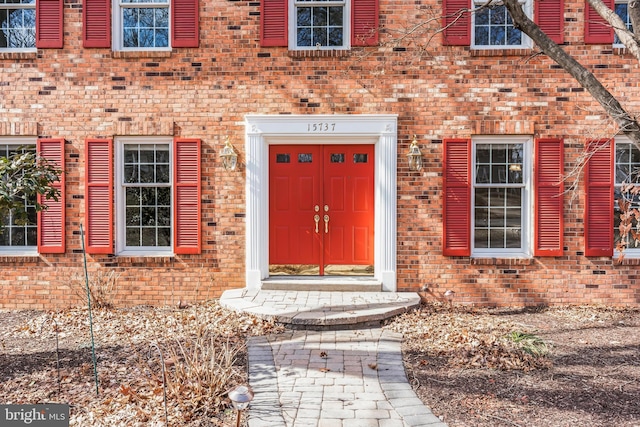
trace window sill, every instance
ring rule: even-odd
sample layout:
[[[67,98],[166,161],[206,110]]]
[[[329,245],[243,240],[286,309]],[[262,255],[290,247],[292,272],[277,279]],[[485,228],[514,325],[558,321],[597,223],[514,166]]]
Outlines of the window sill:
[[[112,51],[112,58],[116,59],[137,58],[170,58],[172,54],[170,50],[166,51]]]
[[[310,57],[313,58],[342,57],[347,57],[351,55],[351,51],[347,49],[312,49],[308,50],[288,50],[288,57],[299,58],[306,58]]]
[[[515,258],[483,257],[479,257],[475,258],[471,258],[471,265],[491,265],[522,266],[533,265],[535,261],[533,258]]]
[[[491,57],[522,56],[529,56],[534,54],[534,50],[530,48],[517,48],[491,49],[475,48],[471,47],[470,52],[471,57]]]

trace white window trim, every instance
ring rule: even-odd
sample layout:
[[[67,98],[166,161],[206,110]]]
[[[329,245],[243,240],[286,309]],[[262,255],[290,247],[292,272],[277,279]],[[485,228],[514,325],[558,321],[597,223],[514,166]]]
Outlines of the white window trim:
[[[471,48],[477,49],[488,50],[520,49],[530,49],[533,45],[532,40],[522,31],[522,44],[518,45],[475,45],[475,25],[476,13],[471,13]],[[529,18],[533,19],[533,0],[522,0],[519,2],[523,5],[523,9],[525,13]],[[487,1],[473,0],[473,5],[474,9],[483,4]]]
[[[165,4],[166,3],[153,3],[153,1],[149,1],[146,3],[123,3],[119,0],[113,0],[112,15],[112,49],[115,51],[171,51],[172,47],[171,45],[173,28],[171,17],[172,0],[167,0],[166,6],[167,5],[169,20],[168,47],[136,47],[128,48],[123,46],[123,23],[121,10],[123,4],[128,6],[141,8],[147,6],[157,8]]]
[[[295,0],[289,0],[288,5],[288,30],[289,50],[349,50],[351,47],[350,43],[351,41],[351,0],[335,1],[324,1],[317,5],[325,6],[340,5],[344,5],[344,13],[343,17],[344,21],[344,42],[343,46],[322,46],[318,47],[314,46],[297,46],[297,26],[296,17],[297,19]],[[302,5],[305,6],[311,6],[316,5],[316,3]]]
[[[125,211],[126,207],[125,192],[123,185],[124,157],[124,145],[129,144],[168,144],[169,148],[170,178],[170,187],[173,195],[174,178],[173,175],[173,139],[170,137],[115,137],[116,152],[115,161],[115,188],[116,208],[115,212],[116,222],[116,255],[121,256],[142,256],[146,257],[163,256],[172,256],[174,252],[173,230],[174,232],[174,201],[172,196],[171,201],[170,215],[171,233],[172,238],[170,247],[163,248],[153,247],[126,247],[126,242]]]
[[[9,4],[2,4],[1,9],[34,9],[34,14],[35,16],[36,3],[26,4],[13,3]],[[16,48],[0,47],[0,52],[28,53],[37,52],[37,48],[34,44],[34,48]],[[36,29],[34,24],[34,35]],[[36,17],[36,23],[37,21],[37,15]]]
[[[36,244],[35,246],[0,246],[0,255],[5,256],[38,256],[38,248]],[[31,145],[35,148],[37,141],[35,137],[0,137],[0,145],[4,146],[7,145]]]
[[[477,136],[472,138],[472,190],[470,195],[471,199],[471,257],[478,258],[489,258],[493,257],[504,258],[532,258],[533,226],[532,197],[532,176],[533,172],[532,163],[532,138],[527,136]],[[507,248],[503,249],[487,248],[475,249],[475,210],[476,166],[476,144],[488,144],[489,143],[497,144],[518,143],[523,144],[523,170],[525,171],[523,183],[522,230],[522,248]]]
[[[624,258],[631,259],[640,259],[640,247],[636,248],[628,248],[621,252],[615,247],[615,241],[611,243],[614,245],[614,250],[613,259],[616,259],[622,255],[624,255]],[[615,194],[615,189],[618,185],[615,178],[617,162],[616,147],[614,147],[613,158],[614,188],[614,192]],[[631,140],[625,136],[615,136],[615,144],[632,144]],[[611,209],[614,210],[614,206],[611,206]],[[612,216],[614,213],[612,210]],[[615,197],[614,202],[615,204]]]
[[[627,8],[628,6],[629,0],[616,0],[614,3],[614,14],[615,12],[615,6],[618,4],[627,4]],[[626,48],[626,46],[622,43],[615,43],[615,41],[612,46],[615,48]],[[614,31],[614,42],[615,40],[616,36]]]

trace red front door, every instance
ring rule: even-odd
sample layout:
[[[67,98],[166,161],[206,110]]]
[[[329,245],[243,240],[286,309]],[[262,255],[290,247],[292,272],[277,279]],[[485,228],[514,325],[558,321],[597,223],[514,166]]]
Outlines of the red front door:
[[[342,271],[351,271],[344,266],[365,266],[372,274],[373,262],[374,198],[374,145],[270,145],[270,220],[269,231],[270,253],[270,266],[279,266],[281,273],[288,268],[295,274],[333,274]]]

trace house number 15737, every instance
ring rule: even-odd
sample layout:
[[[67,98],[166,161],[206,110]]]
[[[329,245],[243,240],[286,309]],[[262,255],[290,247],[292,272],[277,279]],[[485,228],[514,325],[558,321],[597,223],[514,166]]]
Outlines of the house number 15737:
[[[335,131],[335,127],[336,125],[335,123],[319,122],[317,123],[308,123],[308,126],[307,131],[310,132],[331,132]]]

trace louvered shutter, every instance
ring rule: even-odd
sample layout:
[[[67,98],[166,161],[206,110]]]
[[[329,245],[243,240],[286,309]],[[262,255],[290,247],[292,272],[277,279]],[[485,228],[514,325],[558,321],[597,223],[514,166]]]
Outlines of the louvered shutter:
[[[63,48],[63,0],[36,0],[36,48]]]
[[[585,236],[585,256],[613,256],[613,211],[614,207],[613,178],[614,140],[601,140],[590,142],[587,147],[587,151],[590,155],[585,168],[586,199],[585,208],[584,232]]]
[[[37,244],[39,253],[65,253],[65,176],[64,169],[65,165],[64,156],[64,139],[37,139],[37,149],[38,155],[44,158],[50,163],[63,171],[59,181],[52,183],[52,186],[57,189],[60,193],[58,200],[50,199],[45,199],[42,195],[38,195],[38,202],[48,207],[47,209],[39,212],[37,217],[38,225],[38,231]]]
[[[262,0],[261,5],[260,32],[261,30],[261,46],[269,47],[284,46],[288,46],[288,0]]]
[[[443,201],[443,224],[444,232],[443,255],[448,256],[469,256],[471,247],[471,140],[465,139],[444,140],[443,181],[444,196]]]
[[[585,30],[584,41],[588,44],[612,44],[614,39],[612,27],[585,1]],[[613,10],[614,4],[614,0],[603,0],[606,5]]]
[[[564,0],[539,0],[534,3],[535,11],[535,21],[540,28],[557,44],[562,44],[564,41]]]
[[[469,12],[466,12],[459,16],[460,10],[467,10],[470,8],[471,0],[443,0],[443,45],[459,45],[468,46],[471,42],[471,16]]]
[[[540,139],[536,141],[534,161],[535,186],[534,255],[539,256],[563,256],[563,214],[564,208],[563,197],[564,187],[563,182],[564,152],[562,139]]]
[[[107,48],[111,47],[111,0],[84,0],[83,7],[83,46],[86,48]]]
[[[200,147],[201,143],[199,139],[183,139],[175,138],[174,143],[174,201],[174,253],[179,254],[195,254],[200,253],[201,243],[201,202],[201,178]]]
[[[113,143],[111,139],[87,139],[85,143],[85,218],[86,224],[85,247],[87,252],[93,254],[113,254]]]
[[[192,47],[197,48],[199,45],[199,4],[198,0],[173,0],[171,5],[172,21],[172,47]]]
[[[352,33],[351,42],[352,46],[370,46],[378,44],[379,11],[378,4],[378,0],[353,0],[352,7]]]

